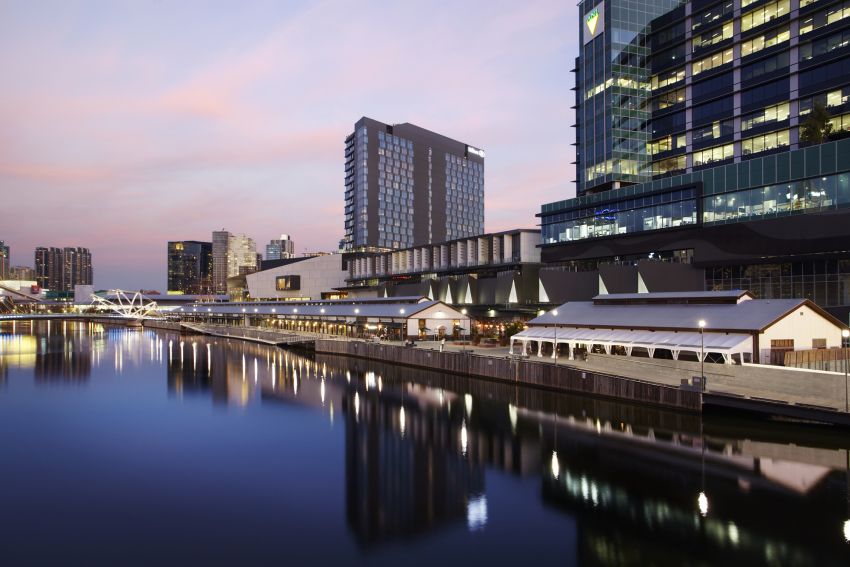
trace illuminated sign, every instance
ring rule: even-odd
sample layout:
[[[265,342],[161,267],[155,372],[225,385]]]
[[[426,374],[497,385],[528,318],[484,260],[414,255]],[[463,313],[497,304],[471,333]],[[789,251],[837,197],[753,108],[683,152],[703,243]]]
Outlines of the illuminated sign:
[[[604,3],[600,3],[589,11],[584,18],[585,25],[583,31],[583,36],[585,45],[604,31]]]
[[[471,146],[467,146],[467,153],[470,154],[475,155],[481,158],[485,158],[485,154],[484,150],[478,149]]]

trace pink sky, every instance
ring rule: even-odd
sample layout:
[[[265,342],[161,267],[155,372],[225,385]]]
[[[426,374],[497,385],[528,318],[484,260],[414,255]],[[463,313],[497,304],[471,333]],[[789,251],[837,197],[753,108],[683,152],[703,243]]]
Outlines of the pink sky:
[[[361,115],[390,123],[410,122],[486,150],[486,231],[536,226],[540,204],[573,196],[572,69],[576,52],[576,7],[568,2],[230,2],[0,2],[0,70],[5,78],[0,94],[0,236],[12,248],[12,264],[32,265],[36,245],[83,246],[92,248],[96,287],[165,289],[166,241],[188,239],[209,240],[211,231],[221,228],[252,235],[262,253],[268,240],[286,232],[294,237],[298,251],[335,249],[343,233],[343,141]]]

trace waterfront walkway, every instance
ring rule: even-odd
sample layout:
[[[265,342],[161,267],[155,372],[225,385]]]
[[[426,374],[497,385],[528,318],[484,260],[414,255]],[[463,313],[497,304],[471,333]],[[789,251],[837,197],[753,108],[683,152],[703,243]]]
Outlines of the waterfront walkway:
[[[845,412],[845,378],[843,374],[813,370],[748,364],[736,365],[705,363],[706,394],[715,394],[720,400],[733,398],[784,405]],[[696,362],[599,354],[589,354],[586,360],[579,359],[571,360],[564,356],[559,357],[557,365],[599,375],[615,376],[649,384],[678,389],[684,381],[700,375],[700,364]],[[189,324],[182,323],[183,328],[220,337],[237,338],[278,345],[313,342],[319,339],[344,342],[404,347],[403,341],[378,341],[322,334],[229,326]],[[508,347],[447,343],[443,345],[438,341],[417,341],[413,349],[420,351],[463,353],[496,359],[510,359],[520,364],[514,369],[517,380],[523,381],[522,361],[554,366],[555,362],[550,356],[510,356]],[[403,360],[387,353],[384,362],[406,364]]]

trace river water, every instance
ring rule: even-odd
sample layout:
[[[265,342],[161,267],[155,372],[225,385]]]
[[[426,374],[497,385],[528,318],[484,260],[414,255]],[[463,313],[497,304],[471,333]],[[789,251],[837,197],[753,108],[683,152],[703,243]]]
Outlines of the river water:
[[[847,434],[833,429],[698,416],[577,397],[358,360],[289,351],[244,342],[57,321],[0,325],[0,564],[216,565],[320,564],[429,565],[848,565],[850,560],[843,524],[850,517]]]

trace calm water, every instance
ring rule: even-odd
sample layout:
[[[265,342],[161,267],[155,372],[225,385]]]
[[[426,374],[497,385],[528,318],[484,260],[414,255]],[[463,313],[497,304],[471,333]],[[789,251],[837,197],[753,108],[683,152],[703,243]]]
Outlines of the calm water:
[[[712,419],[585,399],[334,357],[310,356],[247,343],[72,323],[0,326],[0,564],[103,564],[252,565],[256,564],[497,565],[848,565],[850,558],[841,527],[848,516],[847,437],[835,431]],[[708,514],[700,515],[698,493],[707,495]]]

